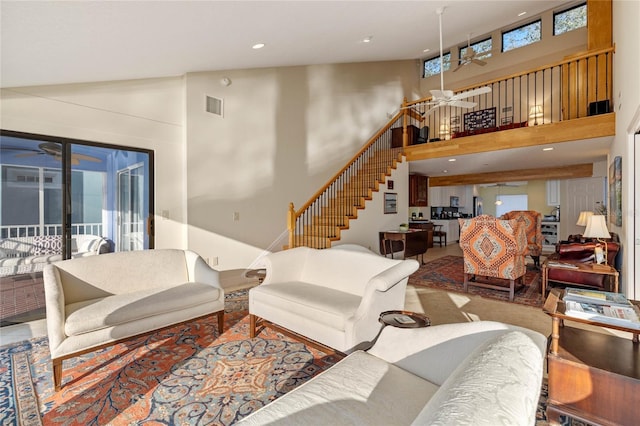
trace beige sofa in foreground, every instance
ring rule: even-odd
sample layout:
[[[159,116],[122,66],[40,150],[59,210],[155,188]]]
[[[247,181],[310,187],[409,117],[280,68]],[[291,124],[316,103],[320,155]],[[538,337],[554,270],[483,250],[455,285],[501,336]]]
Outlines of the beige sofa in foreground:
[[[546,351],[546,338],[538,332],[497,322],[482,321],[476,322],[441,325],[423,328],[405,329],[388,326],[384,328],[374,346],[366,352],[356,351],[326,371],[243,419],[236,425],[471,425],[476,426],[515,425],[534,425],[543,375],[543,364]]]
[[[62,376],[62,361],[115,343],[122,340],[200,317],[217,313],[219,334],[223,332],[224,312],[224,291],[219,282],[218,272],[210,268],[202,258],[192,251],[169,249],[114,253],[62,261],[46,266],[43,271],[49,344],[53,366],[54,383],[56,390],[60,389]]]

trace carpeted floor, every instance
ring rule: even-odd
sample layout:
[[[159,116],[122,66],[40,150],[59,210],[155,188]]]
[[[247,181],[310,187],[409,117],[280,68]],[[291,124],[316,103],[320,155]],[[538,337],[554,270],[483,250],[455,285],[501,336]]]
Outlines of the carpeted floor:
[[[463,293],[464,271],[462,257],[449,255],[428,262],[410,277],[409,284],[419,286]],[[541,307],[544,301],[540,292],[540,270],[528,268],[524,280],[524,287],[515,293],[514,303],[537,307]],[[508,302],[509,292],[483,288],[469,285],[469,293],[497,300]],[[494,283],[503,283],[508,287],[508,280],[494,280]]]

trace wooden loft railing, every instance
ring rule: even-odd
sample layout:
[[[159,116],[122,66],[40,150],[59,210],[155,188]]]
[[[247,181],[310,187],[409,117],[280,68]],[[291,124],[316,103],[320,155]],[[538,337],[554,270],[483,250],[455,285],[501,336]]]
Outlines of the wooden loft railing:
[[[458,93],[485,86],[491,86],[492,92],[466,99],[478,103],[474,109],[440,107],[428,113],[430,97],[409,102],[405,100],[400,111],[337,173],[297,211],[292,202],[289,207],[287,222],[289,235],[288,248],[307,246],[317,248],[329,248],[332,241],[340,240],[340,230],[349,228],[349,220],[357,218],[357,211],[364,208],[366,200],[370,200],[373,193],[402,159],[403,149],[416,142],[419,127],[425,140],[432,141],[467,136],[474,133],[464,131],[463,113],[496,108],[494,128],[475,130],[484,132],[508,129],[535,124],[541,125],[590,116],[589,107],[591,103],[601,101],[612,101],[612,58],[615,48],[608,48],[572,57],[554,64],[457,90]],[[402,144],[392,144],[394,130],[402,133]],[[541,116],[531,118],[530,114],[534,106],[541,106]]]
[[[402,146],[392,147],[392,128],[406,127],[407,111],[403,110],[394,116],[389,123],[373,136],[357,154],[297,211],[290,202],[288,215],[289,247],[307,246],[317,248],[327,248],[331,246],[331,241],[340,240],[340,230],[349,228],[349,220],[357,218],[357,211],[364,208],[366,200],[371,200],[373,191],[378,191],[379,186],[397,165],[401,158]],[[406,140],[402,143],[406,145]]]
[[[590,116],[590,106],[602,114],[605,103],[610,103],[612,99],[612,68],[614,47],[573,56],[559,62],[479,84],[458,89],[455,94],[486,86],[491,87],[492,92],[465,99],[477,103],[477,107],[470,109],[464,109],[457,107],[440,107],[428,113],[430,97],[402,104],[422,115],[424,119],[414,119],[410,124],[420,127],[428,127],[429,141],[438,141],[492,131],[510,129],[519,127],[552,123]],[[471,112],[495,108],[495,123],[487,128],[470,131],[465,127],[465,114]]]

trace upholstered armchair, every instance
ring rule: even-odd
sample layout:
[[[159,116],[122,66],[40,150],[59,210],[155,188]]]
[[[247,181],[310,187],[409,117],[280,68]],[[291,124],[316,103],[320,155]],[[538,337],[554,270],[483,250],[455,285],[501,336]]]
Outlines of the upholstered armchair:
[[[518,290],[522,285],[526,269],[524,257],[527,246],[525,231],[521,223],[517,219],[505,220],[486,215],[482,215],[471,219],[459,219],[460,227],[460,246],[463,252],[464,262],[464,291],[468,292],[468,286],[471,285],[509,292],[509,300],[513,301],[516,288],[516,281],[519,281]],[[478,281],[478,276],[508,280],[509,286],[502,285],[498,282],[486,282]]]
[[[535,267],[540,268],[540,256],[542,252],[543,241],[544,241],[541,230],[542,214],[535,211],[510,211],[501,216],[501,219],[514,219],[519,221],[523,225],[527,240],[527,252],[525,253],[531,256],[534,262]]]

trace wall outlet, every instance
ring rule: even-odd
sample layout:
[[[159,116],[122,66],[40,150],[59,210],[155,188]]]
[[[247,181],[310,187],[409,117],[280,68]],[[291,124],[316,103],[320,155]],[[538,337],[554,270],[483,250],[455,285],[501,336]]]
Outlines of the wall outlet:
[[[233,215],[233,220],[235,221],[239,221],[240,219],[240,213],[238,212],[234,212]]]

